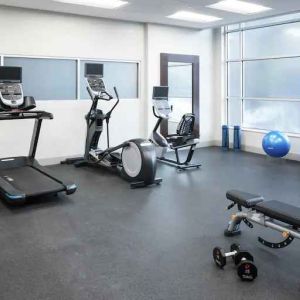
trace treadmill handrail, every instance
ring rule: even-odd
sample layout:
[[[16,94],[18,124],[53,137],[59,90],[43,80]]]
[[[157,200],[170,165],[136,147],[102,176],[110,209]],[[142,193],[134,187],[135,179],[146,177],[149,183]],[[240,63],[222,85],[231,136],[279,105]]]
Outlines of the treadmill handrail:
[[[45,111],[2,111],[4,112],[0,112],[0,121],[3,120],[8,120],[27,119],[53,119],[53,114],[50,113]]]

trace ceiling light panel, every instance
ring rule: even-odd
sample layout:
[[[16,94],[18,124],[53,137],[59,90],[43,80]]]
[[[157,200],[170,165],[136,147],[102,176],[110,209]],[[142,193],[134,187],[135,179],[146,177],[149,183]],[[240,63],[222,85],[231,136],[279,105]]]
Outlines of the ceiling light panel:
[[[127,1],[117,0],[53,0],[56,2],[65,3],[69,4],[85,6],[102,8],[105,9],[115,9],[123,6],[129,3]]]
[[[185,21],[202,23],[215,22],[223,19],[221,18],[209,15],[202,14],[188,11],[179,11],[171,15],[167,16],[169,18],[181,20]]]
[[[208,6],[210,8],[226,11],[236,13],[247,15],[251,14],[255,14],[267,11],[272,9],[272,8],[252,3],[238,0],[224,0]]]

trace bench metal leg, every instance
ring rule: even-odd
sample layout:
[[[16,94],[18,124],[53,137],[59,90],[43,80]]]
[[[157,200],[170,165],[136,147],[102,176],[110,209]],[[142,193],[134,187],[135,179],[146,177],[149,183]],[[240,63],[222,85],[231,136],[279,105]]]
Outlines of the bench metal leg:
[[[266,240],[260,237],[258,237],[259,242],[265,246],[275,249],[278,249],[286,247],[294,240],[294,238],[300,239],[300,232],[298,228],[293,228],[292,226],[286,225],[287,226],[277,223],[272,219],[267,216],[252,209],[247,212],[237,212],[236,214],[232,215],[232,219],[229,223],[227,228],[224,232],[224,235],[229,237],[237,235],[241,233],[240,225],[243,220],[251,229],[253,227],[252,222],[262,226],[270,228],[277,231],[281,233],[285,239],[281,242],[277,243],[273,243]]]
[[[235,236],[241,234],[240,225],[243,219],[247,217],[247,214],[242,212],[235,213],[237,214],[232,215],[231,220],[228,225],[227,229],[224,231],[224,235],[228,237],[229,237]]]

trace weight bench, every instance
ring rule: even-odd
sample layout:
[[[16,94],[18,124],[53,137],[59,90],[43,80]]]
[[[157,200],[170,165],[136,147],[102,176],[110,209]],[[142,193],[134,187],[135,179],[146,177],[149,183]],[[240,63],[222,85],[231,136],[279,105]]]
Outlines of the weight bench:
[[[270,242],[258,236],[258,241],[262,244],[268,247],[278,249],[286,247],[296,238],[300,239],[300,207],[298,207],[274,200],[268,201],[264,201],[263,196],[248,193],[236,190],[231,190],[226,193],[227,199],[233,202],[228,207],[228,209],[232,209],[236,204],[238,209],[237,213],[233,214],[228,226],[224,232],[225,236],[234,236],[241,233],[240,226],[242,220],[249,228],[253,228],[252,222],[275,230],[281,232],[285,239],[281,242],[277,243]],[[242,211],[243,208],[248,208],[247,212]]]

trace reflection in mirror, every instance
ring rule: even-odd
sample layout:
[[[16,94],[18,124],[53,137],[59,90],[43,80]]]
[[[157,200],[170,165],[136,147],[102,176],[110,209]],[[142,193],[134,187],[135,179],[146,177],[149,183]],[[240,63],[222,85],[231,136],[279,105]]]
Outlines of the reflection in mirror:
[[[168,62],[168,74],[169,96],[169,101],[173,108],[172,114],[168,125],[170,135],[171,134],[175,133],[177,126],[181,119],[184,114],[188,113],[192,113],[193,109],[193,103],[192,99],[193,85],[192,81],[193,71],[193,63],[172,62]]]
[[[196,55],[161,53],[160,56],[160,86],[169,86],[169,100],[173,108],[172,118],[170,120],[166,120],[161,123],[160,130],[161,134],[164,136],[175,133],[178,124],[185,113],[193,113],[195,116],[194,137],[199,138],[200,134],[200,112],[199,108],[200,100],[200,57]]]

